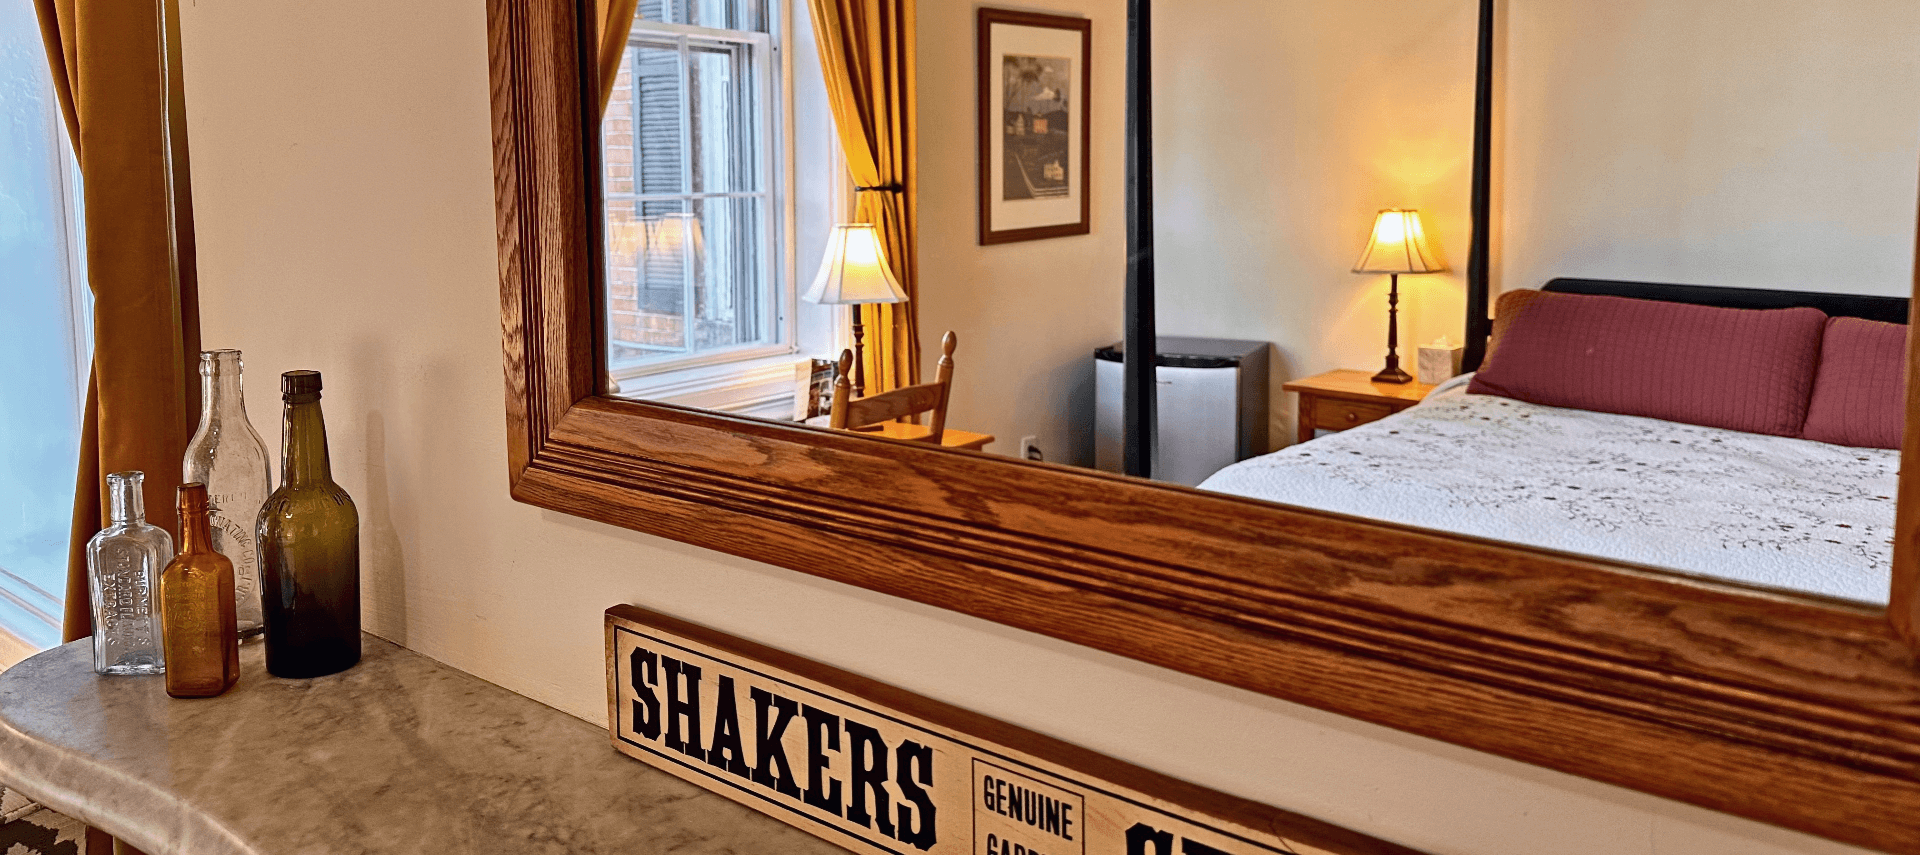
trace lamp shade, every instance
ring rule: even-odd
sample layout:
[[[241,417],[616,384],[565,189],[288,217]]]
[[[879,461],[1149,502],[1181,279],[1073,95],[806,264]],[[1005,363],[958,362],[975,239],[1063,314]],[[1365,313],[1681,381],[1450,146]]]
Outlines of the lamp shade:
[[[823,262],[811,287],[802,298],[817,304],[836,305],[906,302],[908,298],[887,265],[877,229],[872,224],[842,224],[834,227],[829,237]]]
[[[1379,212],[1366,248],[1353,269],[1354,273],[1399,274],[1435,273],[1446,270],[1446,266],[1432,249],[1426,238],[1417,210],[1387,209]]]

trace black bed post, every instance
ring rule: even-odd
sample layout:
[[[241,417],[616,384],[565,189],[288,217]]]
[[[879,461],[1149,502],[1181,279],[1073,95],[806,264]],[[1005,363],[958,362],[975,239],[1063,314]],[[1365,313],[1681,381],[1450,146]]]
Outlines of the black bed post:
[[[1127,209],[1126,329],[1124,346],[1123,455],[1124,474],[1151,478],[1157,406],[1156,382],[1157,346],[1153,239],[1151,64],[1150,0],[1129,0],[1128,58],[1126,135]]]
[[[1471,181],[1471,234],[1466,276],[1466,339],[1462,362],[1463,371],[1475,371],[1481,366],[1492,327],[1490,316],[1490,231],[1491,153],[1494,58],[1495,0],[1480,0]]]

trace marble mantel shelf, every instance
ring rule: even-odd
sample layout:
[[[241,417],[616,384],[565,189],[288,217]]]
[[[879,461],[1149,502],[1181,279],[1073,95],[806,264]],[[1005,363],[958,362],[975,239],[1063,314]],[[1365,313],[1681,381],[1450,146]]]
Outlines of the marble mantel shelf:
[[[85,639],[40,654],[0,674],[0,780],[51,807],[82,819],[154,855],[304,855],[308,853],[767,853],[821,855],[845,851],[621,755],[611,748],[605,730],[370,635],[362,664],[342,674],[311,680],[281,680],[266,675],[260,644],[243,648],[241,684],[219,699],[171,700],[159,678],[95,676]]]

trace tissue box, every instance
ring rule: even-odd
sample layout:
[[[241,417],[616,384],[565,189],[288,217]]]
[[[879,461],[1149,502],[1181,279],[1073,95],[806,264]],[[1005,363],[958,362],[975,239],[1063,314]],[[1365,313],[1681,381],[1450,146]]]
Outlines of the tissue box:
[[[1461,374],[1463,347],[1458,346],[1440,347],[1430,345],[1419,347],[1417,376],[1420,383],[1428,385],[1436,385]]]

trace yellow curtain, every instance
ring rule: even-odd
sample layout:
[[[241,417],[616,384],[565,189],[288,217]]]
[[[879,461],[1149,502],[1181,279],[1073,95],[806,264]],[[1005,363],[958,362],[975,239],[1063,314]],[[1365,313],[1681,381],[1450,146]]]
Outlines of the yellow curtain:
[[[84,544],[102,526],[102,473],[132,469],[147,473],[145,501],[150,521],[177,534],[173,505],[185,448],[198,421],[198,317],[176,8],[170,0],[134,5],[96,0],[35,0],[57,98],[83,174],[89,285],[94,293],[94,358],[82,433],[63,634],[69,641],[92,634]]]
[[[875,224],[881,235],[888,262],[908,298],[908,303],[860,305],[866,327],[865,374],[868,395],[916,383],[920,369],[915,302],[917,297],[914,78],[914,0],[809,0],[828,95],[844,155],[857,188],[855,221]]]
[[[600,105],[603,114],[611,97],[637,8],[637,0],[595,0],[598,28],[597,45],[598,67],[600,78]]]

